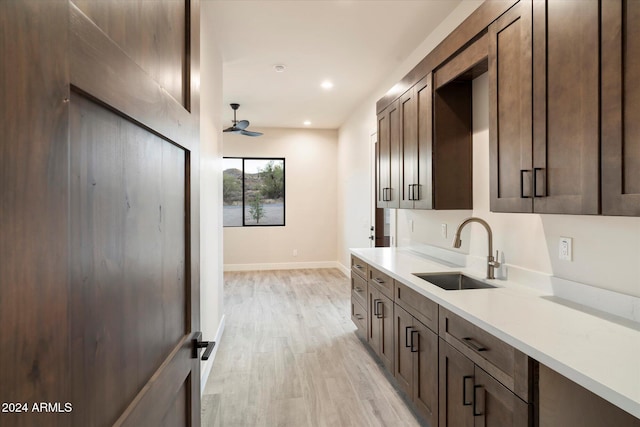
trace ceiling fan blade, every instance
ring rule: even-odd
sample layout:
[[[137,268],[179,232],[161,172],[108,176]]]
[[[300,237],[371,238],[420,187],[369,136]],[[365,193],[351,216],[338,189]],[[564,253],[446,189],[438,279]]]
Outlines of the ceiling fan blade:
[[[260,132],[247,131],[245,130],[240,130],[238,133],[242,134],[242,135],[255,137],[264,135]]]
[[[240,120],[242,121],[238,121],[235,125],[235,128],[238,129],[242,130],[246,129],[249,125],[250,124],[249,121],[245,120]]]

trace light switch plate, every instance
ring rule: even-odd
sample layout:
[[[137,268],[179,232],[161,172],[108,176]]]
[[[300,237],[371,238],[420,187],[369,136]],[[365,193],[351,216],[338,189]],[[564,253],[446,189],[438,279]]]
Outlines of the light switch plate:
[[[572,261],[572,238],[568,237],[560,237],[559,242],[559,259],[561,260]]]
[[[442,238],[446,239],[447,237],[447,225],[446,223],[442,223],[441,226],[441,234]]]

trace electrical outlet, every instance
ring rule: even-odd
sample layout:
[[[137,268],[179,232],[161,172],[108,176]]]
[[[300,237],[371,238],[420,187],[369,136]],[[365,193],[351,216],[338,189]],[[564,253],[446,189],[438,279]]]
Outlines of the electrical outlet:
[[[559,242],[559,259],[561,260],[572,261],[572,238],[566,237],[560,237]]]
[[[293,254],[292,252],[293,257],[297,257],[298,255],[298,251],[297,249],[293,249]]]
[[[445,240],[447,237],[447,225],[446,223],[442,223],[441,226],[441,235]]]

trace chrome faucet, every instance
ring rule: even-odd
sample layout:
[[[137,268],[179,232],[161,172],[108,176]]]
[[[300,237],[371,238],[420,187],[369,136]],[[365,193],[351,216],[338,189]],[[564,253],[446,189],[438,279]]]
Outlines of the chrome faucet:
[[[492,231],[488,223],[481,218],[473,217],[469,217],[460,223],[456,230],[453,243],[453,248],[460,248],[462,243],[460,237],[462,229],[468,224],[472,222],[477,222],[484,226],[488,234],[488,246],[487,269],[487,279],[495,279],[494,272],[495,268],[499,268],[501,264],[497,261],[498,255],[498,251],[496,251],[496,258],[493,257],[492,235]]]

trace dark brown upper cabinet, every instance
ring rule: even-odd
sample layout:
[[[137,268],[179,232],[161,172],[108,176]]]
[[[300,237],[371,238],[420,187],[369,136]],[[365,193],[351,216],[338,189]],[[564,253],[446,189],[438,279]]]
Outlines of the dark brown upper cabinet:
[[[601,94],[602,158],[602,213],[606,215],[617,215],[640,216],[640,88],[637,83],[640,79],[640,2],[633,0],[612,0],[602,2],[601,20],[602,44]]]
[[[490,26],[490,88],[491,205],[492,211],[576,214],[599,214],[599,107],[599,0],[521,0],[518,4]]]
[[[400,134],[401,148],[400,152],[401,166],[401,194],[400,207],[414,209],[433,209],[433,176],[432,172],[433,146],[432,78],[430,73],[403,95],[400,99],[401,130]]]
[[[532,183],[532,13],[531,0],[523,0],[503,15],[489,27],[489,69],[490,123],[489,127],[490,149],[490,192],[491,210],[499,212],[533,212]]]
[[[399,188],[400,183],[399,174],[400,167],[399,162],[400,140],[400,116],[399,101],[395,101],[380,113],[377,118],[378,123],[377,128],[378,140],[376,146],[376,186],[377,202],[376,204],[378,208],[399,208],[399,197],[400,193]]]
[[[599,0],[536,0],[533,4],[533,178],[534,213],[599,214],[599,62]]]

